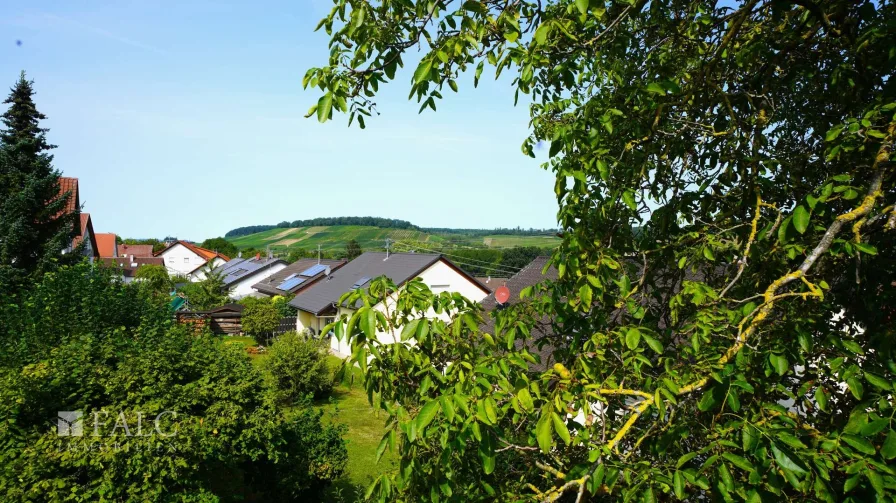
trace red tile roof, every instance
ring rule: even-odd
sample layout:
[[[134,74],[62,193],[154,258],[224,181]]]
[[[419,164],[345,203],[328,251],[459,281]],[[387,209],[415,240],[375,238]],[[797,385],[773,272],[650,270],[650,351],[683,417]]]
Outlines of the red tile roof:
[[[187,241],[178,240],[159,252],[154,254],[156,256],[160,255],[177,244],[180,244],[192,251],[207,261],[217,257],[219,257],[226,261],[232,260],[227,256],[214,251],[199,247]]]
[[[117,248],[116,241],[117,236],[113,233],[95,233],[99,255],[99,256],[104,258],[115,257]]]
[[[122,245],[118,245],[118,255],[122,257],[134,255],[132,256],[141,258],[145,257],[152,257],[153,255],[152,248],[153,250],[153,245],[145,244],[147,245],[120,244]]]
[[[79,191],[77,178],[69,177],[60,177],[59,182],[59,198],[63,197],[67,192],[71,193],[66,205],[65,213],[72,213],[80,208]]]

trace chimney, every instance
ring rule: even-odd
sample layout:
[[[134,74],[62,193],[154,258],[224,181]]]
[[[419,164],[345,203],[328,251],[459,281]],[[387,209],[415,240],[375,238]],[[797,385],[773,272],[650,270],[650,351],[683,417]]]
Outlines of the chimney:
[[[255,260],[260,260],[261,256],[261,254],[260,253],[256,253]]]

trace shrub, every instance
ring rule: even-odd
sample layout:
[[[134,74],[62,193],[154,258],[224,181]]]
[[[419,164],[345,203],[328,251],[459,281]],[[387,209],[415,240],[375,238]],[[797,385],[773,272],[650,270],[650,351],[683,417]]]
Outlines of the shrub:
[[[273,331],[278,327],[281,317],[281,313],[269,298],[258,298],[250,300],[243,299],[245,307],[242,317],[242,329],[245,334],[254,337],[261,343],[266,342],[271,336]]]
[[[330,393],[333,383],[333,377],[326,362],[327,348],[326,342],[318,339],[307,338],[295,332],[289,332],[277,338],[269,349],[268,357],[264,362],[264,369],[275,393],[280,402],[295,403],[309,395],[319,398]]]
[[[139,287],[111,280],[106,272],[83,265],[50,274],[16,306],[1,305],[3,320],[1,347],[17,349],[0,364],[0,501],[279,501],[312,500],[344,471],[347,455],[342,436],[345,428],[321,423],[321,412],[305,408],[287,411],[279,408],[261,374],[238,347],[227,346],[208,334],[192,335],[184,328],[172,326],[167,311],[138,294]],[[82,411],[84,436],[59,436],[55,430],[58,411]],[[163,411],[176,411],[163,426],[163,432],[177,431],[172,438],[152,434],[154,416]],[[93,436],[93,412],[108,411],[109,416],[101,416],[100,436]],[[124,413],[131,435],[116,427],[119,412]],[[137,436],[137,411],[144,413],[142,436]]]

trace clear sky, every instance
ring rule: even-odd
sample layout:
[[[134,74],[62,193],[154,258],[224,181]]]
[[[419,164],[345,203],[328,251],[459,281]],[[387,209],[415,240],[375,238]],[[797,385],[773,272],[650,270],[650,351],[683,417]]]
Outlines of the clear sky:
[[[97,232],[113,232],[126,237],[162,237],[170,235],[197,240],[216,236],[236,227],[323,216],[378,216],[408,220],[420,226],[480,228],[507,227],[555,227],[556,206],[552,174],[539,168],[543,159],[529,159],[519,150],[528,130],[528,108],[514,105],[509,73],[497,82],[484,78],[474,90],[471,75],[463,78],[459,95],[449,92],[436,111],[417,115],[418,103],[407,100],[414,60],[377,98],[381,115],[368,121],[366,131],[347,127],[346,115],[325,124],[302,117],[320,94],[300,88],[306,69],[326,63],[327,35],[312,29],[333,5],[324,0],[246,2],[229,0],[151,2],[141,1],[0,1],[0,87],[4,95],[23,69],[35,82],[37,107],[48,116],[49,140],[58,145],[54,165],[66,175],[80,178],[81,198]]]

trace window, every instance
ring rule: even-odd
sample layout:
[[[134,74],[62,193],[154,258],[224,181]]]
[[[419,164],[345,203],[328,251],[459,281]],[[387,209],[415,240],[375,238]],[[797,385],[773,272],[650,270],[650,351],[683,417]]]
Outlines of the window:
[[[189,258],[187,257],[184,258],[184,263],[188,263],[187,264],[189,263]]]

